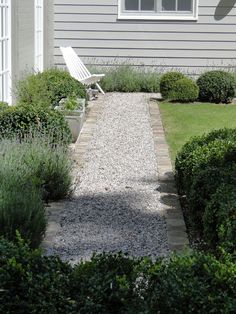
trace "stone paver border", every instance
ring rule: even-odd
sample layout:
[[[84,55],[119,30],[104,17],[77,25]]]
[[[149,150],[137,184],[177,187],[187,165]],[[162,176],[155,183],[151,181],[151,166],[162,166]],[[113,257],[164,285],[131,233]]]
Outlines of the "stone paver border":
[[[151,122],[151,126],[153,131],[155,151],[157,159],[157,164],[158,176],[160,187],[159,189],[161,194],[161,201],[166,218],[167,228],[168,243],[171,251],[181,251],[189,245],[184,218],[180,204],[177,191],[175,184],[174,176],[167,143],[165,137],[165,135],[160,112],[158,104],[156,100],[152,99],[149,102],[149,109]]]
[[[90,101],[86,109],[87,113],[82,129],[76,143],[70,145],[70,147],[73,163],[74,161],[72,172],[72,192],[81,179],[78,174],[82,169],[85,162],[85,154],[88,148],[88,146],[93,136],[94,128],[96,124],[97,119],[103,108],[104,98],[106,96],[100,95],[98,99],[94,101]],[[48,224],[44,240],[42,244],[42,248],[49,248],[51,242],[57,231],[60,227],[60,221],[61,213],[66,207],[68,200],[62,201],[54,202],[50,203],[47,209],[48,220]]]

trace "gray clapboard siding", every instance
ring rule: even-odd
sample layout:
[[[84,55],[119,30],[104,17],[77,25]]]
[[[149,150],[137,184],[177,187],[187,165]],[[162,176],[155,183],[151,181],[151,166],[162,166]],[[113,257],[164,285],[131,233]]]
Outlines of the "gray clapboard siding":
[[[124,62],[138,66],[144,66],[160,68],[175,68],[182,69],[190,73],[197,73],[207,68],[236,67],[236,3],[229,0],[199,0],[199,16],[197,21],[172,21],[118,20],[118,0],[55,0],[54,5],[54,51],[55,65],[64,66],[59,47],[69,45],[74,47],[78,53],[88,65],[111,66]]]

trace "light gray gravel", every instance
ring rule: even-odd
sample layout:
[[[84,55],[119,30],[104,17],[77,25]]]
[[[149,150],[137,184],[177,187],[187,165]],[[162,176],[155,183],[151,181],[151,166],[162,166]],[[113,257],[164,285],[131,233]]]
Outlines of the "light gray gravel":
[[[150,125],[147,101],[150,95],[146,94],[127,94],[113,93],[105,95],[105,107],[97,122],[93,138],[86,156],[86,162],[81,175],[81,180],[75,191],[74,200],[66,202],[66,207],[61,218],[61,228],[58,232],[51,247],[50,252],[60,255],[65,260],[76,261],[90,258],[93,252],[113,252],[122,251],[134,256],[142,256],[146,255],[155,256],[169,253],[167,241],[166,223],[162,212],[159,197],[156,164],[152,131]]]

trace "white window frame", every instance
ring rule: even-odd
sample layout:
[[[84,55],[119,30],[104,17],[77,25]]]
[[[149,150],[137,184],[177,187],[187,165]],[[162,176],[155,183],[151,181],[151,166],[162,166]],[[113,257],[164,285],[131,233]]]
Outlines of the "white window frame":
[[[196,21],[198,18],[198,8],[199,0],[192,0],[193,2],[193,7],[192,12],[170,11],[161,11],[161,1],[163,0],[155,0],[155,11],[126,11],[124,10],[124,6],[125,0],[118,0],[118,19],[140,20],[191,20]]]
[[[11,0],[5,0],[0,3],[0,41],[0,101],[6,102],[10,105],[12,103],[11,88],[12,88],[11,58],[11,5]]]
[[[42,72],[44,69],[44,0],[34,0],[35,8],[34,13],[35,11],[35,59],[34,68],[36,72]]]

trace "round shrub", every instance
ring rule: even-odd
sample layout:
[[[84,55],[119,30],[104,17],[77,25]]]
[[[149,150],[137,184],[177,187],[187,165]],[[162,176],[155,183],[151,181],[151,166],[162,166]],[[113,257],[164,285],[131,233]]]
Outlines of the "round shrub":
[[[234,77],[230,73],[222,71],[211,71],[203,74],[198,78],[197,83],[199,87],[199,96],[200,100],[205,101],[207,101],[217,103],[227,103],[231,102],[235,92],[235,82]]]
[[[63,115],[58,111],[52,109],[39,107],[29,106],[15,106],[1,112],[0,113],[0,138],[9,137],[15,137],[16,135],[22,138],[29,134],[31,132],[37,131],[37,133],[41,133],[50,135],[54,143],[62,143],[69,144],[72,140],[72,136],[68,124],[65,119]]]
[[[75,301],[70,298],[70,290],[72,267],[68,264],[55,257],[49,257],[43,256],[41,250],[30,250],[28,246],[22,242],[18,235],[18,242],[14,244],[0,237],[0,312],[1,313],[13,313],[17,314],[24,313],[54,313],[63,314],[67,313],[74,314],[78,313],[75,309]]]
[[[205,209],[211,198],[214,194],[217,189],[221,184],[226,183],[236,184],[236,163],[228,163],[220,167],[208,167],[205,169],[200,171],[194,176],[192,185],[190,190],[187,195],[188,207],[188,214],[193,226],[200,231],[204,230],[203,229],[203,217]]]
[[[215,250],[219,246],[223,248],[230,253],[236,252],[236,188],[235,184],[231,185],[227,184],[222,184],[216,191],[211,200],[206,207],[205,212],[203,217],[204,231],[204,235],[205,239],[211,247]]]
[[[183,74],[179,72],[170,72],[163,74],[160,81],[160,91],[161,93],[163,98],[168,99],[170,94],[170,93],[174,87],[176,82],[181,79],[185,78],[184,74]]]
[[[191,188],[193,181],[195,177],[199,172],[201,170],[205,169],[209,167],[221,167],[228,163],[236,162],[236,143],[229,140],[221,140],[217,139],[217,140],[211,142],[204,146],[199,147],[192,152],[184,162],[184,167],[182,170],[182,178],[183,188],[186,195]]]
[[[188,141],[181,149],[178,153],[176,157],[175,164],[175,176],[178,189],[180,194],[185,194],[186,192],[184,187],[185,185],[185,176],[184,176],[186,165],[194,153],[195,150],[207,145],[213,141],[218,139],[223,141],[225,140],[229,140],[233,142],[236,142],[236,129],[228,129],[227,128],[223,129],[215,130],[207,134],[205,134],[201,136],[197,136]]]
[[[59,101],[63,98],[73,96],[81,98],[86,98],[86,91],[85,87],[81,83],[76,80],[66,71],[54,68],[45,71],[41,73],[33,74],[28,75],[26,78],[18,82],[16,89],[16,98],[18,103],[28,105],[39,105],[45,107],[54,107],[59,104]]]
[[[199,89],[197,85],[194,81],[189,78],[183,78],[178,80],[173,84],[173,85],[172,89],[169,91],[168,95],[168,99],[173,101],[186,102],[191,102],[195,101],[198,97],[199,91]]]

